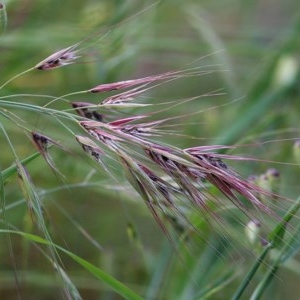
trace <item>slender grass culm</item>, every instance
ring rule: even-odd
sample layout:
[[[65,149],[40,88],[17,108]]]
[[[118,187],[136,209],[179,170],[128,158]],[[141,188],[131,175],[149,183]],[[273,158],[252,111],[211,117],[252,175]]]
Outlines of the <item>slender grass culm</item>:
[[[0,87],[1,177],[1,262],[0,299],[199,299],[299,299],[299,222],[300,190],[298,182],[299,174],[298,76],[299,14],[280,34],[276,23],[273,32],[260,30],[271,14],[260,20],[260,0],[239,8],[231,0],[221,9],[216,1],[199,3],[192,1],[170,3],[166,1],[93,1],[65,3],[55,0],[49,2],[32,0],[25,5],[10,1],[0,2],[0,57],[1,79]],[[297,2],[292,0],[286,10],[292,12]],[[259,24],[248,24],[256,16]],[[287,21],[283,15],[278,22]],[[245,42],[237,40],[244,35]]]

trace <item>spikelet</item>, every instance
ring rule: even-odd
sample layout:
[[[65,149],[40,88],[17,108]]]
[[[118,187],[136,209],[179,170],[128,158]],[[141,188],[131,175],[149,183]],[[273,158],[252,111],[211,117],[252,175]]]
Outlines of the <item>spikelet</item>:
[[[49,153],[48,148],[49,150],[50,145],[55,145],[61,148],[63,148],[63,147],[59,145],[59,144],[48,137],[39,133],[35,132],[32,132],[32,140],[34,145],[38,151],[42,156],[53,171],[61,175],[62,175],[59,171],[54,164],[53,160]]]
[[[101,162],[101,156],[105,155],[104,154],[104,153],[90,138],[82,136],[77,135],[76,138],[76,139],[80,145],[81,145],[83,150],[95,160],[98,162]]]
[[[194,72],[189,72],[189,70],[181,70],[179,71],[173,71],[160,74],[134,79],[116,82],[103,84],[97,86],[89,90],[89,92],[94,93],[108,92],[110,91],[124,89],[132,87],[141,85],[143,86],[159,81],[177,79],[182,77],[193,76],[198,74],[200,73]]]
[[[88,107],[95,107],[95,105],[87,102],[72,102],[71,104],[78,114],[79,115],[85,118],[97,121],[103,121],[103,115],[99,113],[95,110]]]
[[[78,50],[74,50],[77,48],[78,44],[79,43],[76,44],[58,51],[48,57],[34,66],[34,69],[43,70],[49,70],[63,66],[73,63],[73,61],[80,57],[76,54],[78,54]]]

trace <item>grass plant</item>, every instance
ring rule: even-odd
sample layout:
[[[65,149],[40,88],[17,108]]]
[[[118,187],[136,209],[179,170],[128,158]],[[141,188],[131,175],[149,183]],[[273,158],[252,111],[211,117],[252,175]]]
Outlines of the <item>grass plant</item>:
[[[282,32],[260,32],[249,20],[256,16],[261,24],[260,0],[248,5],[232,0],[223,3],[187,1],[183,4],[179,1],[88,1],[84,3],[55,0],[51,2],[31,0],[26,7],[14,1],[0,2],[0,64],[1,72],[0,95],[1,168],[0,185],[1,204],[0,299],[219,299],[298,299],[299,261],[299,162],[298,85],[299,15],[295,15]],[[225,37],[236,23],[240,24],[241,34],[235,29],[230,37]],[[230,14],[240,18],[228,22],[225,28],[222,23]],[[283,7],[290,13],[297,2]],[[278,20],[284,23],[288,20],[283,16]],[[259,59],[255,68],[250,64]]]

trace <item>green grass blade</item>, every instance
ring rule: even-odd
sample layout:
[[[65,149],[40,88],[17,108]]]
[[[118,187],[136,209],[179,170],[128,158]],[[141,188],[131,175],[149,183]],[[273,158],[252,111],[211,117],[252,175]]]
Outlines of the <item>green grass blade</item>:
[[[253,277],[260,266],[264,259],[271,249],[277,249],[281,248],[281,250],[278,254],[277,257],[269,267],[267,272],[256,288],[251,297],[251,300],[259,299],[267,287],[274,277],[279,267],[283,262],[283,255],[285,258],[285,260],[291,256],[286,256],[286,252],[291,252],[291,249],[293,249],[292,253],[295,254],[295,251],[292,247],[292,245],[295,241],[295,234],[289,239],[291,240],[287,242],[283,240],[288,224],[295,215],[300,207],[300,196],[295,203],[285,215],[280,223],[274,229],[269,236],[269,243],[258,258],[255,263],[242,282],[231,300],[239,300],[245,290]],[[299,233],[300,225],[297,231],[296,229],[296,234]],[[285,246],[282,248],[283,244]]]
[[[271,266],[263,279],[257,287],[251,297],[252,300],[259,299],[263,292],[266,288],[273,278],[279,266],[283,261],[282,257],[287,251],[294,250],[293,253],[294,255],[295,251],[291,245],[295,240],[294,235],[291,239],[290,243],[283,240],[286,230],[287,225],[295,215],[300,207],[300,196],[295,203],[285,215],[282,220],[269,235],[269,239],[270,243],[266,247],[256,261],[248,273],[245,277],[232,298],[232,300],[236,300],[240,299],[243,293],[247,287],[260,266],[264,259],[271,249],[278,248],[284,246],[281,252]],[[289,258],[291,256],[285,256],[285,259]]]
[[[281,263],[285,263],[285,262],[299,253],[300,249],[300,225],[298,225],[289,242],[287,242],[287,248],[285,252],[281,255]]]
[[[229,272],[225,274],[212,283],[210,287],[201,291],[201,296],[196,295],[195,299],[200,300],[206,300],[213,299],[212,297],[217,293],[221,291],[233,280],[233,276],[232,272],[229,271]]]
[[[278,248],[282,246],[284,241],[283,242],[284,233],[285,235],[287,225],[290,221],[295,215],[298,210],[299,210],[300,206],[300,196],[296,201],[295,203],[285,215],[282,220],[271,233],[269,236],[269,239],[272,244],[273,249],[274,248]]]
[[[173,248],[167,240],[163,245],[163,246],[160,257],[158,258],[156,266],[154,270],[153,275],[149,284],[148,287],[145,299],[149,300],[153,299],[157,299],[160,294],[161,296],[162,286],[170,263],[173,257],[173,252],[174,254]]]
[[[291,245],[295,240],[294,235],[290,240],[290,241],[286,243],[282,250],[278,253],[276,253],[277,257],[269,268],[267,272],[258,285],[251,296],[250,300],[259,300],[266,289],[273,279],[276,278],[276,274],[280,266],[283,262],[285,260],[287,259],[286,254],[287,251],[288,253],[290,249],[291,251]],[[300,229],[300,225],[299,225],[296,231],[299,236]],[[285,257],[285,258],[283,261],[283,257]],[[293,254],[295,254],[294,252],[293,250]],[[299,240],[298,243],[299,245]]]
[[[1,176],[2,176],[4,182],[10,177],[16,174],[17,174],[17,164],[13,164],[13,165],[7,168],[1,172]],[[39,154],[41,153],[37,152],[29,156],[22,160],[20,160],[20,162],[22,165],[26,165],[41,155]]]
[[[254,276],[266,256],[272,248],[271,244],[268,244],[256,261],[252,267],[246,275],[243,280],[239,286],[237,290],[231,299],[233,300],[237,300],[242,299],[241,297],[244,292],[248,286],[250,282]]]
[[[80,295],[78,291],[67,275],[63,270],[59,263],[59,258],[56,250],[54,246],[50,235],[47,228],[43,214],[43,210],[42,203],[38,195],[35,191],[35,187],[32,183],[28,173],[24,166],[17,160],[16,162],[19,180],[24,196],[28,203],[28,205],[31,215],[34,224],[36,224],[45,237],[48,242],[49,250],[50,251],[54,267],[55,267],[59,274],[63,284],[64,292],[67,298],[72,295],[72,298],[77,300],[81,299]]]
[[[35,191],[35,190],[28,173],[24,166],[18,161],[16,161],[16,165],[20,184],[24,197],[27,200],[29,209],[32,211],[34,219],[35,218],[36,218],[38,226],[39,226],[41,230],[45,235],[46,236],[48,236],[47,231],[47,229],[44,221],[43,212],[42,206],[39,198]]]
[[[265,277],[261,280],[259,284],[251,296],[250,300],[256,300],[261,299],[261,297],[263,293],[267,287],[274,277],[278,269],[278,266],[272,266],[267,273]]]
[[[257,80],[249,90],[247,94],[247,103],[245,103],[239,113],[241,117],[239,118],[229,126],[224,128],[219,134],[219,136],[213,143],[220,144],[233,144],[247,132],[249,128],[253,128],[253,124],[258,121],[263,120],[270,109],[275,103],[285,98],[291,90],[291,88],[296,87],[298,82],[298,78],[293,79],[295,81],[276,89],[277,88],[272,87],[272,82],[274,75],[274,71],[277,66],[279,58],[287,54],[297,51],[298,43],[298,38],[300,31],[300,15],[297,14],[291,26],[291,30],[285,35],[284,39],[278,39],[276,47],[276,53],[269,60],[269,64],[262,70],[260,70],[260,75]]]
[[[234,276],[235,271],[230,266],[226,270],[220,268],[222,260],[225,259],[225,254],[230,247],[230,242],[219,235],[211,237],[202,253],[197,256],[190,268],[191,278],[186,277],[186,282],[184,283],[184,287],[180,295],[179,299],[209,299],[221,289],[225,287],[226,283],[229,283]]]
[[[46,245],[52,246],[64,253],[70,257],[97,278],[101,280],[105,283],[114,291],[126,299],[131,300],[142,300],[142,298],[129,288],[99,268],[71,252],[39,236],[32,234],[19,231],[0,229],[0,233],[7,234],[14,234],[19,235],[33,242]]]
[[[253,126],[257,121],[261,120],[271,107],[277,102],[283,99],[289,90],[287,87],[284,87],[279,90],[272,91],[262,95],[257,101],[249,106],[245,107],[239,114],[244,117],[236,119],[236,121],[232,123],[232,125],[226,128],[224,132],[220,134],[218,138],[213,142],[216,144],[222,144],[229,145],[235,142],[240,137],[242,137],[243,133]]]

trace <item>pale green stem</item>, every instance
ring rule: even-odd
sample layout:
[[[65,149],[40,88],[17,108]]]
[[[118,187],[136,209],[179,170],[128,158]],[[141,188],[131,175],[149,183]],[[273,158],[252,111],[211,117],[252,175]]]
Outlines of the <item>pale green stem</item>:
[[[52,104],[53,103],[59,100],[69,96],[78,95],[88,93],[88,90],[83,90],[85,91],[80,91],[67,94],[64,95],[56,98],[49,102],[43,106],[45,108]]]
[[[16,75],[4,83],[0,88],[0,90],[4,87],[9,83],[15,79],[35,69],[34,68],[34,67],[31,68],[26,70]]]

